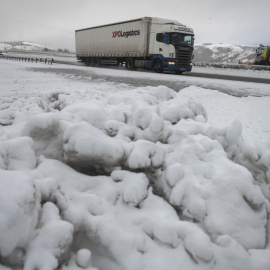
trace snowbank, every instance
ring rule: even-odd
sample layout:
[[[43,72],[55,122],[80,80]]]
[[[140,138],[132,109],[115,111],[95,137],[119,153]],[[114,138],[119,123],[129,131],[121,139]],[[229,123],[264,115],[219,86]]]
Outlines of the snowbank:
[[[47,94],[42,100],[50,100],[50,110],[45,106],[38,106],[32,112],[32,117],[25,114],[24,124],[3,136],[0,145],[0,268],[37,269],[108,269],[112,270],[145,269],[182,269],[270,269],[269,223],[270,205],[270,147],[254,146],[243,140],[241,123],[235,120],[226,127],[214,127],[207,123],[208,116],[205,108],[197,101],[163,86],[142,88],[115,93],[103,99],[92,99],[81,103],[69,105],[63,100],[55,106]]]

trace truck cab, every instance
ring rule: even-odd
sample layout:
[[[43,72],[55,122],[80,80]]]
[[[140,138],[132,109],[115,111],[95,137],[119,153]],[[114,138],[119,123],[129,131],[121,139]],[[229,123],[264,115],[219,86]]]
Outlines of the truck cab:
[[[187,71],[191,71],[192,66],[193,52],[194,40],[194,36],[190,34],[186,34],[177,32],[166,32],[162,33],[156,33],[156,41],[154,45],[153,59],[159,59],[163,62],[163,66],[164,70],[171,71],[181,72]]]
[[[147,64],[148,68],[152,67],[155,72],[172,71],[177,73],[181,73],[185,71],[191,71],[192,67],[192,63],[194,46],[194,34],[192,29],[178,22],[174,21],[164,20],[166,19],[152,18],[151,34],[150,36],[152,47],[149,52],[152,56],[152,60],[148,60]]]
[[[270,65],[270,46],[263,46],[261,43],[260,45],[256,50],[256,55],[255,62],[254,60],[255,65]]]

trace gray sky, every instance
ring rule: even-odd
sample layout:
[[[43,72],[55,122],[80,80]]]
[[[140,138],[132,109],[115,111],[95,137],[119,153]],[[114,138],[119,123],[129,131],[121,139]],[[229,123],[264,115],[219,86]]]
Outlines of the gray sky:
[[[257,45],[261,43],[270,45],[270,0],[262,0],[258,1],[252,0],[0,0],[0,41],[27,41],[58,49],[58,48],[75,50],[75,38],[74,30],[99,25],[148,16],[172,19],[176,20],[193,28],[195,32],[195,43],[226,43],[246,45]]]

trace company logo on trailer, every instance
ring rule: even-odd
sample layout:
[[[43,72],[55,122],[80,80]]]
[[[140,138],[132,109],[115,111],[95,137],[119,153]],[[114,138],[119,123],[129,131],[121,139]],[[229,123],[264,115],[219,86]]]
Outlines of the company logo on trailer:
[[[112,34],[112,38],[123,37],[128,38],[130,36],[135,36],[140,35],[140,30],[133,30],[124,32],[120,31],[113,31]]]

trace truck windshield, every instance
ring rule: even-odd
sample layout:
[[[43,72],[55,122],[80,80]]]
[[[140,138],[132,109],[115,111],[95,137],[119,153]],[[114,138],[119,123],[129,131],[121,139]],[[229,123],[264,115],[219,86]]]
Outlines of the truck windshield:
[[[258,48],[257,51],[257,56],[263,55],[265,51],[265,48]]]
[[[156,41],[161,42],[167,44],[171,44],[175,46],[192,46],[193,48],[194,42],[194,36],[189,34],[185,34],[173,32],[171,33],[157,33],[156,37]]]
[[[184,34],[180,33],[170,33],[171,37],[171,44],[174,45],[189,46],[193,46],[194,40],[193,35]]]

